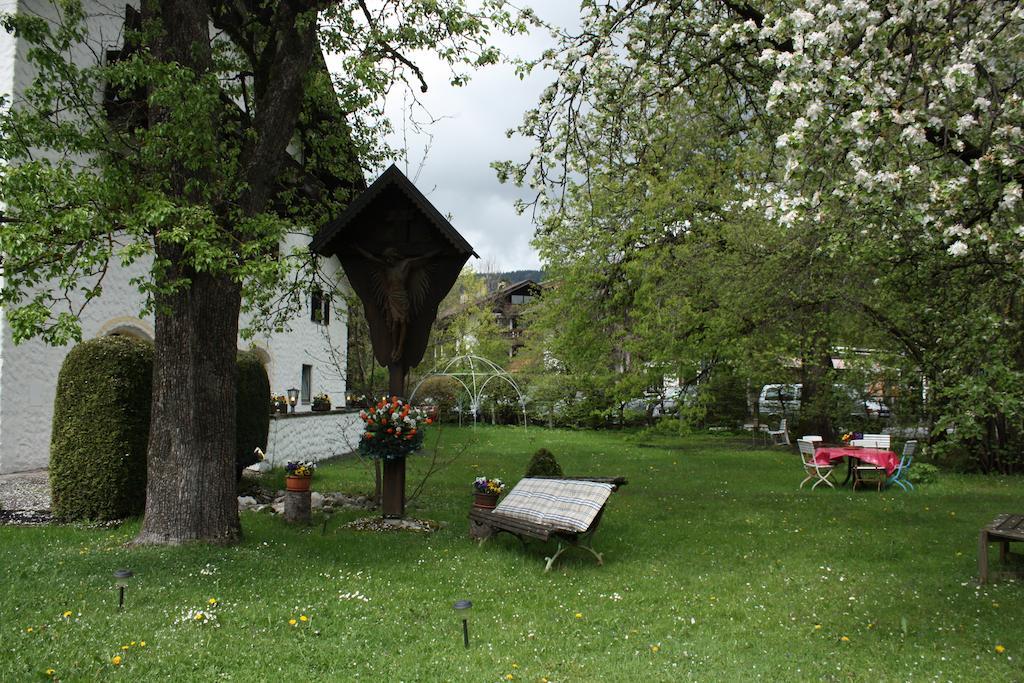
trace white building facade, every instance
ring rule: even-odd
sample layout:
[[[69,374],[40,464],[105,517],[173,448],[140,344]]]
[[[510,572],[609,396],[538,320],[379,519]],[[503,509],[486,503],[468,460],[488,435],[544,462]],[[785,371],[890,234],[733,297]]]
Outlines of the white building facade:
[[[35,339],[15,345],[5,311],[0,314],[0,475],[48,467],[56,382],[60,367],[71,346],[53,347]],[[283,394],[290,388],[300,389],[299,414],[310,411],[313,395],[327,393],[336,409],[345,406],[345,351],[347,347],[346,312],[343,301],[318,298],[307,292],[304,308],[284,332],[259,336],[251,340],[239,340],[239,349],[255,349],[267,369],[272,393]],[[83,340],[119,333],[153,341],[153,319],[139,317],[144,301],[130,279],[147,274],[151,261],[146,259],[127,267],[113,267],[104,280],[103,295],[87,305],[81,318]],[[297,458],[318,459],[349,452],[359,435],[358,415],[333,412],[301,419],[273,419],[267,454],[276,462]],[[89,18],[87,44],[74,57],[82,64],[121,45],[125,2],[84,2]],[[0,96],[16,107],[21,93],[33,80],[33,70],[27,59],[28,44],[0,29]],[[47,17],[55,16],[54,4],[47,0],[0,0],[0,13],[28,12]],[[330,278],[342,278],[340,265],[335,258],[320,263],[324,275]],[[309,238],[297,237],[281,245],[282,254],[296,246],[306,246]]]

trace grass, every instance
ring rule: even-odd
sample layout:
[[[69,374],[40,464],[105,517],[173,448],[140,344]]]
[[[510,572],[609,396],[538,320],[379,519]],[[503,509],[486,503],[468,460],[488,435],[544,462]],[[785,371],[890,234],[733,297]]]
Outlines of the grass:
[[[753,447],[737,437],[697,435],[685,438],[481,427],[443,430],[445,452],[466,449],[452,466],[435,476],[409,515],[447,523],[435,534],[355,532],[342,527],[360,514],[349,511],[298,529],[267,513],[244,513],[245,542],[235,547],[125,548],[139,522],[109,531],[74,527],[0,528],[4,581],[0,591],[0,680],[32,680],[52,668],[60,680],[231,680],[520,681],[833,680],[1020,680],[1024,653],[1024,595],[1018,580],[976,586],[976,541],[979,528],[999,512],[1022,509],[1024,480],[947,475],[914,491],[797,490],[802,472],[795,453]],[[549,575],[542,573],[545,546],[532,545],[525,553],[516,539],[503,535],[480,547],[466,538],[470,483],[479,474],[517,481],[534,449],[551,449],[568,474],[625,475],[631,482],[612,497],[595,544],[605,555],[605,566],[598,568],[588,554],[567,552]],[[321,466],[313,489],[366,492],[371,474],[356,461]],[[134,570],[124,612],[117,612],[112,570],[126,565]],[[464,649],[453,602],[471,598],[471,649]],[[410,489],[426,462],[414,458],[409,470]],[[214,616],[195,620],[195,609]]]

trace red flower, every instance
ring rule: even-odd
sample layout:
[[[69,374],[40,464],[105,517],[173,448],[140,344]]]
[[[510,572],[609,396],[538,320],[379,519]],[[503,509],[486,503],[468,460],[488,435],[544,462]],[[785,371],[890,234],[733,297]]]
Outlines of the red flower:
[[[392,434],[394,433],[394,429],[392,428],[388,428],[387,431],[387,433]]]
[[[428,417],[426,420],[426,424],[428,425],[432,424],[432,419]]]

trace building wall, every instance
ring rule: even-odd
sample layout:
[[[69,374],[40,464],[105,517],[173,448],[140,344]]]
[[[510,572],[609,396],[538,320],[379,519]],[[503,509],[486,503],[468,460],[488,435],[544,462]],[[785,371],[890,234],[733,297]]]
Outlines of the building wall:
[[[275,466],[283,466],[287,461],[306,460],[317,461],[351,452],[356,449],[363,428],[357,412],[344,412],[333,411],[324,413],[311,413],[291,415],[274,415],[271,420],[266,461]]]
[[[0,315],[0,474],[48,467],[55,387],[60,367],[71,346],[52,347],[34,339],[15,346],[5,315]],[[307,293],[300,312],[287,331],[239,341],[239,349],[256,348],[265,361],[273,393],[283,393],[290,387],[301,387],[302,364],[312,365],[312,394],[328,393],[336,407],[344,406],[345,386],[344,356],[347,340],[346,313],[342,302],[332,302],[329,326],[316,323],[310,319],[310,298]],[[83,340],[118,332],[153,340],[153,320],[138,318],[144,299],[129,282],[132,277],[146,274],[152,261],[146,259],[126,268],[114,267],[104,280],[104,295],[90,303],[82,317]],[[80,63],[119,45],[123,17],[124,2],[112,4],[92,3],[102,9],[89,19],[90,49],[82,48],[75,57]],[[33,74],[24,61],[26,46],[0,29],[0,93],[16,97],[31,81]],[[275,427],[274,436],[283,452],[334,453],[326,437],[297,424]],[[44,0],[23,0],[19,3],[0,0],[0,10],[12,11],[14,7],[45,16],[54,16],[53,6]],[[328,277],[341,277],[340,264],[334,258],[321,265]],[[282,253],[308,243],[308,237],[294,236],[282,245]],[[297,445],[285,445],[286,439],[297,437]],[[297,406],[299,412],[309,411],[309,404]],[[340,416],[335,419],[340,425],[346,421]]]

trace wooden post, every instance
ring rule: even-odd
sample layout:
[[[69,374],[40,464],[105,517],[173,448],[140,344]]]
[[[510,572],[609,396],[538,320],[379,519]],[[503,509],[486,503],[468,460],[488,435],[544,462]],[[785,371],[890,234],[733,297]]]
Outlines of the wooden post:
[[[400,519],[404,517],[406,463],[404,458],[384,460],[382,470],[382,514],[383,518]],[[389,375],[389,392],[391,396],[404,397],[405,368],[401,364],[388,365]]]
[[[284,518],[286,522],[308,524],[311,522],[311,491],[286,491],[285,496]]]

